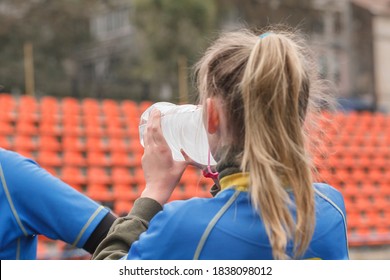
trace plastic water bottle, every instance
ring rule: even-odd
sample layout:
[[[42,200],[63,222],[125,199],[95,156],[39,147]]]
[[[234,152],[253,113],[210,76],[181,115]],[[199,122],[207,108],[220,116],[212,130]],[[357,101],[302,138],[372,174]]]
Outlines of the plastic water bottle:
[[[188,156],[196,162],[204,165],[208,165],[208,157],[210,156],[210,165],[217,165],[211,154],[209,155],[209,148],[206,131],[203,124],[202,117],[202,107],[190,104],[178,105],[167,102],[158,102],[149,107],[141,116],[139,128],[140,140],[142,146],[144,147],[143,136],[149,116],[153,109],[158,109],[161,113],[161,124],[163,135],[172,152],[173,159],[177,161],[183,161],[185,160],[179,149],[184,150]]]

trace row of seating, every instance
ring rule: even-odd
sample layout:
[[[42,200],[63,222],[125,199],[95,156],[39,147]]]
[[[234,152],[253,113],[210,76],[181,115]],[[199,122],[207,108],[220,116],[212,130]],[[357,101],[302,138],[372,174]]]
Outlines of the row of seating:
[[[0,146],[15,151],[32,158],[54,175],[62,179],[76,189],[112,208],[119,216],[128,212],[144,187],[144,179],[141,166],[141,158],[144,150],[140,144],[138,128],[140,115],[153,103],[149,102],[136,103],[130,100],[117,101],[111,100],[99,100],[88,98],[81,100],[69,97],[63,98],[46,97],[36,98],[25,96],[15,97],[9,94],[0,94]],[[318,182],[326,182],[343,192],[347,211],[349,242],[351,246],[390,244],[390,173],[388,169],[390,165],[390,116],[380,113],[359,113],[323,112],[318,129],[309,129],[309,136],[312,141],[311,149],[318,174],[314,174]],[[194,196],[209,197],[209,189],[213,181],[203,177],[197,170],[189,168],[184,174],[171,199],[187,199]],[[44,240],[50,250],[44,250],[41,242],[41,251],[46,253],[46,257],[52,253],[51,247],[58,250],[64,247],[51,245],[49,240]]]

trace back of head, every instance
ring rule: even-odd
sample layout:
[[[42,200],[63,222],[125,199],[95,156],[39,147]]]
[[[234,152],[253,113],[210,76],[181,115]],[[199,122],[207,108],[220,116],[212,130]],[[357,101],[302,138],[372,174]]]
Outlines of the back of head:
[[[314,230],[315,216],[311,165],[306,150],[306,141],[304,125],[308,111],[315,107],[317,78],[317,73],[308,50],[302,37],[295,31],[271,28],[259,34],[246,30],[242,30],[223,34],[207,51],[197,65],[196,74],[201,99],[218,95],[223,101],[224,110],[229,126],[229,140],[220,150],[220,161],[233,158],[242,167],[243,171],[249,171],[251,184],[250,193],[253,204],[260,214],[264,222],[273,250],[274,257],[278,259],[287,259],[286,247],[289,240],[294,240],[295,257],[302,256],[309,244]],[[297,216],[295,221],[288,209],[296,206]],[[295,198],[294,205],[290,200],[287,189],[291,189]]]

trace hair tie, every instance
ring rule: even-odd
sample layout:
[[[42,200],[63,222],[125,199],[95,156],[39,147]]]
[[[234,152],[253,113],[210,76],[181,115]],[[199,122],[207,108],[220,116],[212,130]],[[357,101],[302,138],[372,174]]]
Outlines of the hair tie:
[[[267,32],[265,33],[264,33],[260,35],[259,36],[260,39],[263,39],[273,33],[271,32]]]

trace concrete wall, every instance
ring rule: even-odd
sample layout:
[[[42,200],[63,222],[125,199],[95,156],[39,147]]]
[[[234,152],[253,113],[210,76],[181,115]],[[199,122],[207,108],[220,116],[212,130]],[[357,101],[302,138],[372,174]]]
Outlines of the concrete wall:
[[[378,97],[378,101],[379,107],[390,113],[390,17],[378,16],[374,16],[373,23],[374,37],[374,44],[375,78],[376,90]]]

